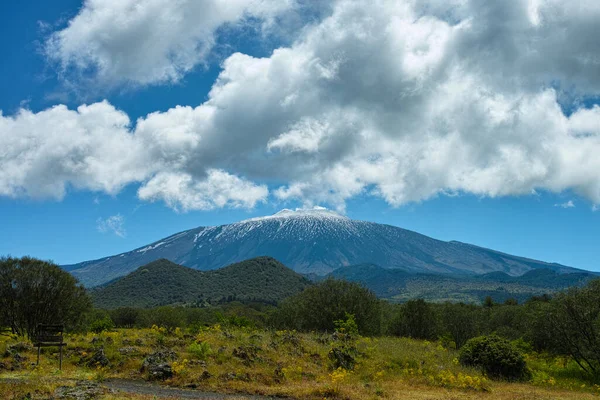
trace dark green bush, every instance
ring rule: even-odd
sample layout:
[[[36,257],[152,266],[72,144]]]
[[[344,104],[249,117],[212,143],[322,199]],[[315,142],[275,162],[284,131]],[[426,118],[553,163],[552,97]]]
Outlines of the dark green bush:
[[[114,324],[110,317],[107,314],[106,316],[96,319],[91,322],[89,326],[89,330],[92,332],[96,333],[100,333],[105,331],[109,331],[114,328]]]
[[[345,320],[348,314],[353,314],[358,331],[362,335],[378,335],[381,331],[381,302],[374,293],[358,284],[339,280],[328,279],[318,284],[310,287],[302,292],[286,299],[282,303],[273,319],[274,325],[281,328],[305,331],[335,331],[336,327],[335,321]]]
[[[461,350],[459,360],[462,365],[481,368],[487,376],[493,379],[505,379],[515,381],[529,380],[531,375],[523,356],[510,342],[495,335],[490,336],[481,336],[468,340]]]

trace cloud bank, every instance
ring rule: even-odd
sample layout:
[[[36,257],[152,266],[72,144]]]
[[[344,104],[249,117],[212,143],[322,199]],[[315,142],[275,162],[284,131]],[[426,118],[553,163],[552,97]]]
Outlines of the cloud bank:
[[[283,201],[298,200],[308,205],[326,203],[342,210],[347,199],[363,194],[381,197],[393,207],[442,194],[468,193],[489,197],[530,194],[540,189],[555,192],[570,190],[600,205],[600,107],[586,100],[600,96],[600,16],[600,2],[583,0],[576,6],[557,0],[520,0],[508,2],[483,2],[475,0],[375,1],[342,0],[331,2],[331,13],[301,30],[291,46],[276,49],[265,59],[236,52],[226,59],[206,101],[198,107],[180,106],[167,111],[150,113],[134,123],[107,101],[70,110],[61,105],[36,113],[24,110],[12,116],[0,116],[0,140],[6,144],[0,155],[0,195],[62,198],[69,188],[115,193],[128,184],[140,184],[138,195],[142,200],[161,200],[177,210],[210,209],[218,207],[251,207],[270,198]],[[176,81],[201,60],[206,36],[177,29],[165,36],[154,54],[123,55],[97,38],[121,44],[142,34],[134,30],[137,19],[102,18],[121,8],[106,0],[90,0],[64,31],[56,32],[53,41],[68,43],[72,34],[88,45],[54,45],[61,62],[95,66],[97,79],[130,80],[142,83]],[[240,0],[233,17],[215,17],[214,27],[249,13],[274,15],[269,2],[258,2],[260,13]],[[144,23],[144,36],[155,37],[164,25]],[[192,2],[168,2],[178,12]],[[150,66],[148,70],[134,66],[140,56]],[[89,27],[91,33],[75,34],[78,25]],[[134,8],[127,13],[154,12]],[[87,19],[104,23],[83,24]]]
[[[261,25],[270,25],[276,17],[294,6],[293,0],[149,0],[145,1],[131,0],[86,0],[78,14],[70,20],[65,28],[52,34],[45,44],[45,54],[57,64],[63,74],[75,73],[97,81],[105,85],[115,85],[125,83],[144,85],[179,81],[184,75],[206,60],[215,44],[217,31],[236,24],[246,23],[250,20],[258,20]]]

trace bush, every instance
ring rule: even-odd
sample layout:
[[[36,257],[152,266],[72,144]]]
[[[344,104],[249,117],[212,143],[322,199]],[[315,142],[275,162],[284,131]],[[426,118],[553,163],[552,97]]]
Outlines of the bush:
[[[481,368],[488,377],[495,379],[504,379],[518,381],[526,380],[530,379],[531,375],[523,356],[510,342],[495,335],[474,338],[467,341],[461,350],[459,360],[462,365]]]
[[[124,328],[133,328],[137,323],[138,318],[139,314],[139,310],[131,307],[121,307],[110,311],[111,318],[117,327]]]
[[[114,328],[114,324],[110,317],[107,315],[104,316],[93,320],[89,325],[89,330],[95,333],[100,333],[105,331],[109,331]]]
[[[212,350],[210,344],[206,342],[201,342],[197,343],[193,343],[189,346],[188,347],[188,352],[195,356],[197,358],[201,360],[206,360],[206,359],[212,352]]]
[[[35,335],[38,324],[64,324],[68,330],[72,330],[80,324],[85,313],[91,306],[91,301],[84,287],[70,274],[62,269],[56,264],[28,257],[18,259],[1,257],[0,262],[0,324],[10,327],[12,332],[19,335],[27,335],[30,339]]]
[[[348,314],[353,314],[360,335],[378,335],[381,331],[381,301],[369,290],[356,283],[328,279],[306,289],[302,292],[283,301],[274,321],[279,327],[304,331],[316,330],[333,332],[336,328],[335,321],[345,320]]]

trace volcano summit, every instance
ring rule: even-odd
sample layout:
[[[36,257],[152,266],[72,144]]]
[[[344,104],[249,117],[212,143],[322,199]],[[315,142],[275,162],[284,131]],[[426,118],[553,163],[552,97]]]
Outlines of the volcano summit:
[[[126,253],[64,267],[88,286],[96,286],[125,275],[143,265],[158,259],[165,258],[179,264],[201,270],[217,269],[236,262],[260,256],[271,256],[297,272],[324,275],[340,267],[368,263],[391,269],[399,269],[411,273],[425,273],[468,276],[500,271],[513,276],[517,276],[538,268],[550,269],[561,273],[579,271],[571,267],[528,259],[454,241],[447,242],[434,239],[421,234],[394,226],[350,219],[325,208],[316,207],[311,209],[282,210],[274,215],[248,219],[232,224],[209,227],[200,227],[179,233]]]

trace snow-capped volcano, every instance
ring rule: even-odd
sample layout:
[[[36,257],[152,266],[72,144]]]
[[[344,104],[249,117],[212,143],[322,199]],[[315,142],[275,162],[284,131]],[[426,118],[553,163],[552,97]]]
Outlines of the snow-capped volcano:
[[[217,269],[233,263],[259,256],[271,256],[300,273],[326,274],[340,267],[365,263],[376,264],[385,268],[401,269],[410,272],[468,275],[500,271],[513,275],[520,275],[535,268],[548,268],[560,271],[567,271],[572,269],[556,264],[551,264],[509,255],[459,242],[445,242],[393,226],[354,220],[322,207],[315,207],[310,209],[282,210],[273,215],[248,219],[232,224],[209,227],[200,227],[179,233],[126,253],[64,267],[76,276],[87,286],[95,286],[125,275],[143,265],[163,257],[181,265],[203,270]]]

